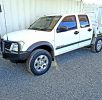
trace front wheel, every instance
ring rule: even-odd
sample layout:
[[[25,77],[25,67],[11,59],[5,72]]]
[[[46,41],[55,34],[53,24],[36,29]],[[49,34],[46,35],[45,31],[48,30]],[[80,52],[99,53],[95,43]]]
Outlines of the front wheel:
[[[97,37],[95,42],[96,43],[92,45],[91,48],[92,51],[97,53],[101,51],[102,49],[102,37]]]
[[[49,70],[50,66],[51,66],[52,58],[49,52],[45,50],[41,49],[36,49],[38,50],[33,51],[28,60],[27,61],[27,66],[28,70],[32,72],[33,74],[37,75],[41,75],[45,73]]]

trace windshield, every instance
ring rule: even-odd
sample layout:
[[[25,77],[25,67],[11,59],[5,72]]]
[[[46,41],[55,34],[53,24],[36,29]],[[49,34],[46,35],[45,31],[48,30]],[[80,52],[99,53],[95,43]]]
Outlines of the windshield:
[[[60,20],[61,16],[45,16],[47,17],[42,17],[36,21],[31,25],[29,29],[37,30],[46,31],[51,31],[55,26],[59,20]]]

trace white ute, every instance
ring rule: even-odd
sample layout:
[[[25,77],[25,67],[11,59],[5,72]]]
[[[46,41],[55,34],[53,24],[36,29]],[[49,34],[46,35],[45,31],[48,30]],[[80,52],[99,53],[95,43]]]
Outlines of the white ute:
[[[1,49],[3,58],[8,59],[13,62],[24,61],[26,61],[28,70],[30,70],[33,74],[37,75],[41,75],[48,71],[51,65],[51,62],[54,60],[55,56],[74,50],[82,47],[89,46],[93,52],[100,52],[102,48],[102,35],[98,30],[98,28],[93,27],[91,22],[90,21],[90,20],[86,14],[74,14],[70,15],[68,14],[66,15],[60,15],[48,16],[42,17],[35,21],[28,29],[20,31],[9,33],[4,35],[1,41]]]

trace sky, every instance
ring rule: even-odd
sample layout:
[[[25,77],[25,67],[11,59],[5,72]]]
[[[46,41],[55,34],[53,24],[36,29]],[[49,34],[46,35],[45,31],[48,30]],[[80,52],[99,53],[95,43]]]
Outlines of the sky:
[[[89,3],[100,4],[102,5],[102,0],[82,0],[86,3]]]

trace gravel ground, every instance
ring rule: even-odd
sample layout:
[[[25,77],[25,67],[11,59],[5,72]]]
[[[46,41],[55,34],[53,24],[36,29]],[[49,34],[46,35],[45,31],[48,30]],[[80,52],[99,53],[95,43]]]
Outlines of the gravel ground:
[[[70,52],[60,56],[56,57],[58,64],[57,68],[53,65],[47,73],[41,76],[35,76],[29,73],[26,69],[25,64],[14,64],[6,60],[2,59],[1,55],[0,58],[0,100],[102,100],[102,52],[95,54],[96,53],[91,53],[89,49],[88,49],[85,48]]]

